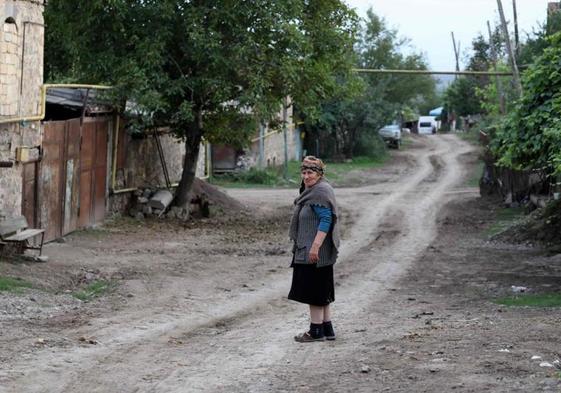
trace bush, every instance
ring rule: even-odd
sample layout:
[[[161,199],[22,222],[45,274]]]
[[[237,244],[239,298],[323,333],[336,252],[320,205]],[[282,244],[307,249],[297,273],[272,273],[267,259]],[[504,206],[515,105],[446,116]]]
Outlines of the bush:
[[[359,139],[355,146],[353,153],[356,156],[364,156],[377,159],[383,158],[387,154],[386,145],[384,141],[375,133],[362,133]]]
[[[237,171],[214,176],[214,179],[219,183],[223,182],[228,183],[240,183],[264,185],[275,185],[280,181],[281,176],[279,172],[283,168],[271,168],[261,169],[253,167],[245,171]]]

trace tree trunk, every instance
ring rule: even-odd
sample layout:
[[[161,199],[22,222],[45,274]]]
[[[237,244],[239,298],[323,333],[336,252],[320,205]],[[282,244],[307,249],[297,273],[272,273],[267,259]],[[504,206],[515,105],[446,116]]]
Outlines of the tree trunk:
[[[177,206],[184,207],[188,206],[190,199],[190,194],[192,187],[195,178],[202,134],[202,111],[198,110],[196,121],[195,121],[189,125],[186,131],[185,146],[185,155],[182,176],[175,195],[175,200],[174,204]]]

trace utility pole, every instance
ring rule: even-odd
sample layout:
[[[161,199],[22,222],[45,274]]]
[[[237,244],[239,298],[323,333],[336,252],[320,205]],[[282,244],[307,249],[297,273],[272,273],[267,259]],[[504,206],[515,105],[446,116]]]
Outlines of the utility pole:
[[[284,157],[283,178],[288,181],[288,138],[287,133],[288,133],[287,129],[288,125],[288,97],[285,97],[283,101],[283,129],[284,151]]]
[[[517,0],[512,0],[513,8],[514,27],[514,31],[515,45],[514,52],[517,59],[519,55],[519,46],[520,48],[519,41],[518,20],[517,14],[516,1]]]
[[[499,110],[501,114],[505,114],[505,105],[504,98],[501,81],[498,75],[495,75],[495,81],[497,92],[499,104]],[[489,36],[489,40],[492,60],[495,72],[497,72],[497,56],[493,40],[492,32],[489,20],[487,24]]]
[[[501,23],[503,34],[507,48],[509,59],[513,73],[513,81],[519,97],[520,97],[522,93],[522,89],[519,72],[516,62],[516,59],[512,47],[504,13],[501,0],[497,0],[498,7]]]
[[[453,47],[455,56],[456,72],[458,72],[460,71],[459,66],[459,42],[458,44],[458,48],[456,47],[456,43],[453,31],[451,33],[453,43]]]

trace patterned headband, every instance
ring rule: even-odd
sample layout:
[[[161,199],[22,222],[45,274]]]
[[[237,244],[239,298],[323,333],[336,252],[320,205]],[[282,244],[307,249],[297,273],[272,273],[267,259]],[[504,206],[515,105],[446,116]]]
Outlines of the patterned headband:
[[[311,170],[318,173],[322,175],[324,172],[323,168],[317,165],[306,163],[301,165],[301,171],[306,170]]]

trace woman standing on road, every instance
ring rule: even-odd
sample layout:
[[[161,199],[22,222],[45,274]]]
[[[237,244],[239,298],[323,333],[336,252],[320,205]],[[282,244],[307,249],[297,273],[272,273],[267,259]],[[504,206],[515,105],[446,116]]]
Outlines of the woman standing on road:
[[[310,311],[310,330],[294,337],[297,342],[311,342],[335,339],[335,333],[332,325],[330,305],[335,299],[333,272],[333,265],[336,261],[340,239],[337,207],[333,188],[324,178],[325,165],[319,158],[308,156],[302,161],[301,172],[302,183],[299,196],[294,202],[294,210],[290,228],[290,238],[294,241],[292,262],[293,272],[292,284],[288,298],[309,305]]]

